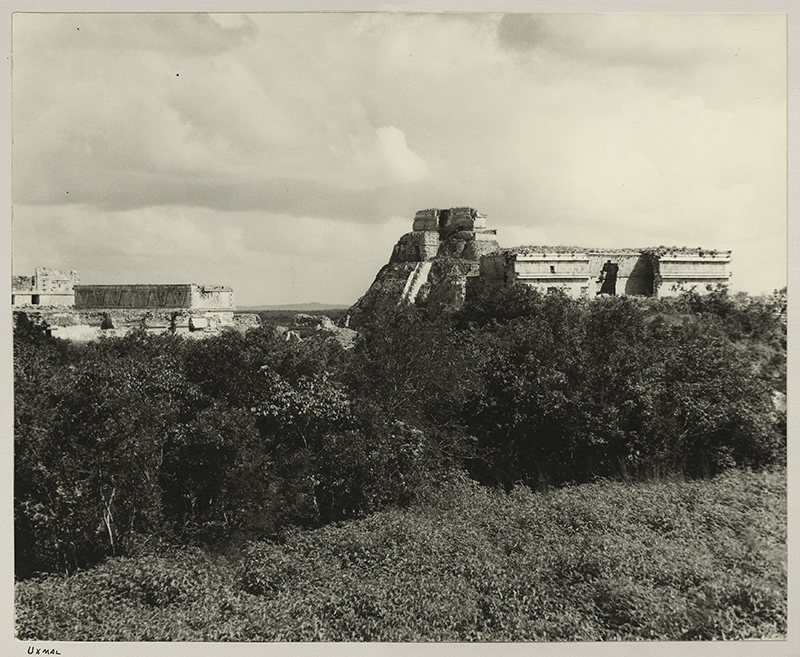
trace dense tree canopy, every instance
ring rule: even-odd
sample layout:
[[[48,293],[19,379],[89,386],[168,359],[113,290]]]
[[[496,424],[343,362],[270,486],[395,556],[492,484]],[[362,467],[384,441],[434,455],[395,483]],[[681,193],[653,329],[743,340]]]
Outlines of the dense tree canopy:
[[[17,574],[24,577],[38,570],[74,570],[114,554],[134,554],[162,543],[211,543],[274,535],[288,524],[314,525],[367,514],[389,505],[406,503],[449,468],[464,468],[484,484],[547,486],[605,476],[642,477],[675,470],[696,477],[735,467],[757,467],[781,461],[785,454],[785,418],[772,396],[785,390],[785,328],[775,299],[754,299],[721,291],[660,301],[610,297],[580,301],[519,286],[500,290],[475,290],[461,312],[430,314],[423,308],[399,308],[379,313],[364,327],[353,350],[345,350],[334,340],[316,336],[292,345],[278,338],[270,327],[225,333],[202,340],[139,332],[82,345],[45,337],[42,329],[22,319],[15,330],[15,534]]]

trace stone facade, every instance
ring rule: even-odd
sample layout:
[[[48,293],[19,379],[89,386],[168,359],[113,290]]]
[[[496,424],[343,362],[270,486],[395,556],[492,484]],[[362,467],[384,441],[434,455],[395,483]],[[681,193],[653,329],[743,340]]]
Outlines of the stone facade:
[[[12,307],[35,306],[73,306],[77,310],[140,309],[183,309],[199,311],[234,313],[235,308],[233,289],[225,286],[206,286],[194,284],[156,285],[80,285],[80,277],[77,271],[66,272],[38,266],[33,276],[12,276]]]
[[[710,284],[727,283],[730,275],[731,251],[706,251],[698,250],[670,250],[659,255],[656,270],[654,274],[656,287],[659,296],[674,296],[680,294],[683,290],[694,288],[703,289]]]
[[[518,282],[528,284],[542,292],[558,289],[574,297],[592,297],[600,294],[657,297],[674,296],[688,289],[705,290],[708,285],[728,284],[730,277],[730,252],[705,251],[701,249],[670,248],[632,249],[603,249],[539,247],[519,247],[498,251],[483,258],[481,262],[481,276],[498,284]]]
[[[351,326],[357,326],[365,316],[381,309],[405,303],[410,304],[421,302],[443,309],[459,307],[465,299],[468,278],[479,276],[481,257],[499,250],[499,245],[494,239],[496,231],[486,228],[486,215],[466,206],[446,209],[427,209],[416,212],[411,231],[400,238],[394,248],[388,264],[383,267],[367,292],[351,309],[348,320]]]
[[[22,276],[12,276],[12,307],[33,306],[71,306],[74,302],[74,286],[80,283],[79,273],[75,271],[66,272],[45,267],[37,267],[32,277]]]
[[[133,308],[144,309],[184,309],[226,311],[233,312],[235,308],[232,288],[222,286],[202,286],[194,284],[175,284],[171,285],[75,285],[75,309],[80,310]]]
[[[230,287],[189,284],[159,285],[81,285],[78,273],[74,271],[68,273],[44,268],[37,268],[33,277],[16,276],[12,278],[12,305],[15,309],[15,315],[22,313],[43,323],[53,335],[75,339],[77,335],[95,337],[94,332],[143,328],[152,332],[166,331],[195,334],[212,332],[225,327],[239,327],[259,323],[257,317],[251,317],[245,322],[236,318],[233,291]]]
[[[205,286],[194,284],[145,284],[141,285],[75,285],[75,310],[79,312],[86,311],[99,311],[120,319],[123,325],[142,323],[152,329],[168,329],[180,332],[213,330],[234,324],[235,303],[232,288],[224,286]]]

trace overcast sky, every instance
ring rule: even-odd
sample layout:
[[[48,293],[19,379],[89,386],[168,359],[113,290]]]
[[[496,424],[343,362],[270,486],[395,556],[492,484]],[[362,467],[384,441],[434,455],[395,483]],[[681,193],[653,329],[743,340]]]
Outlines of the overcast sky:
[[[364,293],[419,209],[467,205],[486,213],[502,247],[525,244],[635,247],[673,245],[733,250],[733,288],[757,294],[786,285],[786,24],[783,15],[442,14],[218,14],[17,14],[13,23],[13,273],[28,276],[36,265],[78,270],[84,283],[203,283],[233,286],[238,306],[311,302],[350,304]]]

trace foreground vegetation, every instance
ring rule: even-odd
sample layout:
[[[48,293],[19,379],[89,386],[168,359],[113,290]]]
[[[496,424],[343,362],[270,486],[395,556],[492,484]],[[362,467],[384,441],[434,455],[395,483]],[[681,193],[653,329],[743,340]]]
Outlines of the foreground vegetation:
[[[731,471],[710,481],[599,482],[538,493],[521,486],[509,493],[480,486],[459,475],[426,492],[411,508],[380,511],[365,519],[333,524],[317,530],[289,530],[276,541],[249,543],[241,553],[214,554],[187,547],[158,556],[115,558],[87,572],[27,580],[17,586],[17,633],[22,640],[217,641],[479,641],[781,638],[786,634],[786,496],[785,471],[753,473]]]
[[[103,618],[104,636],[180,637],[367,638],[560,638],[771,636],[785,631],[780,610],[785,594],[776,558],[785,511],[776,500],[786,449],[786,412],[776,402],[786,390],[786,336],[781,297],[753,298],[720,290],[668,300],[609,298],[578,300],[521,286],[473,291],[461,311],[428,313],[424,307],[396,308],[375,314],[350,350],[320,332],[298,343],[285,342],[268,326],[197,340],[138,332],[81,345],[47,337],[42,328],[20,320],[14,335],[15,431],[15,563],[21,638],[66,619],[56,632],[96,637],[92,618]],[[173,625],[162,610],[172,604],[199,605],[220,617],[208,631]],[[49,590],[55,607],[47,623],[25,598]],[[324,546],[373,544],[355,561]],[[666,570],[691,567],[686,580],[650,571],[661,563]],[[657,497],[658,483],[676,476],[688,480]],[[380,597],[405,588],[435,600]],[[574,502],[583,494],[608,499],[605,508]],[[432,611],[453,598],[466,601],[458,612]],[[747,485],[742,500],[728,495],[737,476]],[[402,609],[424,620],[383,621]],[[437,634],[414,634],[435,615]],[[670,511],[662,531],[645,520]],[[727,561],[717,548],[727,543],[737,558]],[[617,517],[610,510],[614,494],[622,500]],[[334,588],[328,590],[313,570],[318,567]],[[238,609],[251,625],[228,619]],[[576,508],[551,507],[561,496]],[[550,616],[563,618],[554,625],[536,624]],[[95,607],[105,599],[114,618]],[[455,472],[457,483],[439,489]]]

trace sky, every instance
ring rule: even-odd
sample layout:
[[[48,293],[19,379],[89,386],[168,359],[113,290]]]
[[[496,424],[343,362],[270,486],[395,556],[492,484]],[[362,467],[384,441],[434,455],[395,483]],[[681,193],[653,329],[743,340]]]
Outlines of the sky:
[[[502,247],[530,244],[599,247],[682,246],[732,250],[732,288],[758,295],[787,285],[786,18],[777,14],[529,14],[339,13],[271,14],[21,14],[13,19],[12,263],[15,275],[30,275],[37,265],[78,271],[85,284],[192,283],[232,286],[238,306],[316,302],[351,305],[365,292],[420,208],[470,206],[485,214]]]

